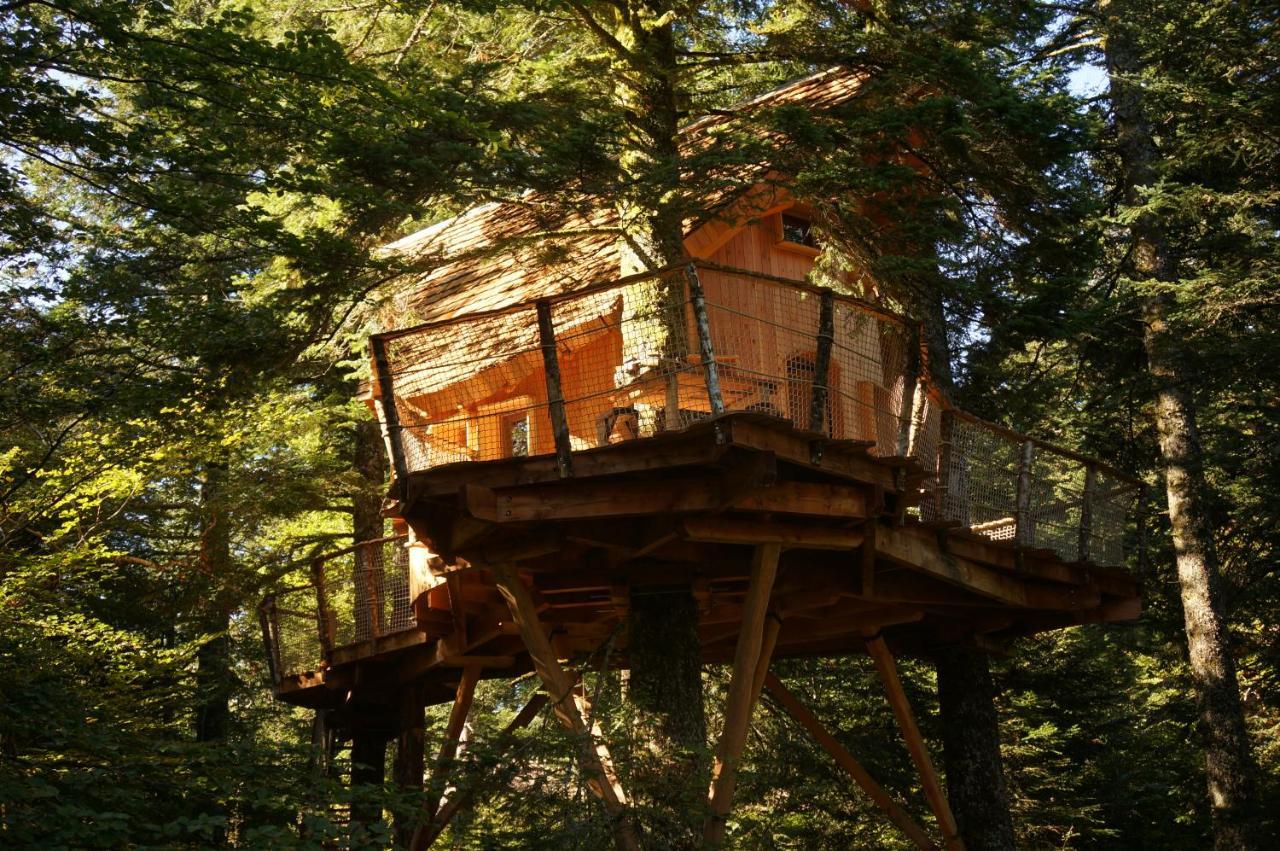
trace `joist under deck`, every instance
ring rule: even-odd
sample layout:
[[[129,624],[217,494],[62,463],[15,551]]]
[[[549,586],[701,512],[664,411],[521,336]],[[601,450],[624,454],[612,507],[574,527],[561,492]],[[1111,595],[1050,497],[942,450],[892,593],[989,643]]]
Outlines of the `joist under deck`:
[[[572,477],[563,477],[553,457],[520,458],[440,467],[409,476],[393,509],[440,558],[432,589],[413,602],[418,627],[332,650],[324,670],[280,678],[276,696],[300,705],[363,713],[365,724],[404,685],[419,685],[427,703],[451,700],[466,670],[487,677],[512,677],[535,668],[490,564],[515,572],[526,585],[556,655],[565,659],[586,657],[612,637],[611,663],[626,666],[625,618],[631,588],[692,587],[698,602],[705,662],[733,662],[744,618],[759,615],[747,599],[753,556],[762,545],[780,550],[768,611],[778,620],[774,658],[865,652],[868,639],[913,652],[956,641],[990,643],[1064,625],[1131,619],[1140,611],[1137,583],[1119,569],[1065,562],[1049,551],[1022,549],[963,530],[921,525],[908,510],[922,472],[906,459],[875,457],[861,441],[829,441],[766,415],[729,414],[678,432],[574,453]]]

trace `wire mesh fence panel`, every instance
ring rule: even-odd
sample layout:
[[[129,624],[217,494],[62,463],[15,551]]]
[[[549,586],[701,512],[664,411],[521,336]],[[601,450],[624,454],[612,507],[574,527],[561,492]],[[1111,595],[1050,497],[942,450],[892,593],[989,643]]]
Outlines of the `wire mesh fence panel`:
[[[555,301],[551,309],[558,364],[571,450],[580,450],[680,429],[711,415],[704,371],[696,344],[690,304],[681,279],[671,275]]]
[[[1073,459],[1044,448],[1037,448],[1030,471],[1031,488],[1027,516],[1028,528],[1024,537],[1025,545],[1051,550],[1065,561],[1075,561],[1078,555],[1086,470],[1084,465]]]
[[[1124,562],[1126,538],[1130,533],[1129,522],[1134,516],[1140,489],[1136,484],[1104,471],[1098,471],[1091,491],[1089,524],[1083,537],[1087,543],[1088,560],[1102,565],[1119,565]]]
[[[1014,540],[1016,532],[1017,481],[1020,468],[1021,442],[962,417],[952,416],[947,444],[940,459],[938,474],[940,517],[967,527],[993,540]]]
[[[339,647],[415,627],[408,592],[408,555],[401,539],[360,543],[350,553],[325,560],[319,573],[318,596],[330,625],[333,646]]]
[[[270,598],[265,608],[269,624],[269,639],[277,676],[291,676],[317,670],[324,659],[324,649],[320,639],[319,621],[314,588],[306,586],[280,592]]]
[[[399,426],[398,437],[408,471],[418,471],[450,463],[499,459],[524,454],[536,454],[529,447],[550,433],[545,412],[547,401],[535,309],[530,305],[502,313],[470,317],[387,340],[387,360]]]
[[[948,519],[944,496],[940,489],[940,465],[946,463],[948,438],[944,431],[944,411],[939,399],[929,394],[925,386],[920,386],[917,392],[913,392],[910,402],[907,450],[907,456],[918,464],[923,473],[923,477],[919,484],[920,498],[918,513],[922,521],[933,522]],[[945,426],[950,427],[950,418],[946,417]]]
[[[264,602],[268,647],[276,667],[276,677],[297,675],[322,668],[328,650],[417,627],[409,590],[409,559],[404,536],[392,538],[367,542],[316,561],[312,573],[312,584],[277,592]]]

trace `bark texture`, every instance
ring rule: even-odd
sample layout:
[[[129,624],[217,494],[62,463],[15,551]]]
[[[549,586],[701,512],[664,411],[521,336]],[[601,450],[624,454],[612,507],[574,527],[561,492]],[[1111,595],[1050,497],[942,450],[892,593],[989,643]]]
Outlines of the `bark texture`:
[[[701,848],[709,759],[707,748],[699,640],[697,629],[697,603],[687,587],[658,591],[640,588],[631,595],[629,647],[630,662],[629,697],[637,718],[631,789],[645,847],[679,849]]]
[[[350,783],[354,794],[350,818],[354,834],[378,833],[382,823],[381,788],[385,779],[385,767],[387,739],[381,731],[357,727],[352,734]]]
[[[1221,600],[1220,575],[1194,400],[1189,390],[1180,333],[1169,325],[1169,316],[1179,275],[1177,257],[1165,228],[1156,216],[1143,212],[1129,226],[1132,248],[1129,271],[1135,281],[1152,285],[1142,304],[1143,340],[1155,396],[1155,415],[1184,619],[1190,667],[1197,698],[1209,797],[1213,813],[1216,849],[1262,848],[1257,833],[1254,793],[1255,769],[1250,750],[1229,634]],[[1159,153],[1140,85],[1133,81],[1142,69],[1142,58],[1133,38],[1124,0],[1106,0],[1101,4],[1105,52],[1126,204],[1137,207],[1142,204],[1142,189],[1156,184]]]
[[[959,645],[940,649],[936,657],[939,702],[943,725],[944,764],[946,772],[948,799],[956,819],[959,833],[969,851],[1012,851],[1015,846],[1002,765],[997,716],[994,703],[994,688],[986,655],[974,649]]]
[[[226,463],[212,462],[205,466],[201,488],[201,534],[199,560],[207,590],[197,618],[199,631],[215,636],[199,648],[196,655],[196,692],[194,726],[195,739],[200,742],[223,742],[229,733],[231,715],[230,703],[233,686],[229,630],[231,613],[224,587],[230,579],[231,565],[230,533],[225,502]]]

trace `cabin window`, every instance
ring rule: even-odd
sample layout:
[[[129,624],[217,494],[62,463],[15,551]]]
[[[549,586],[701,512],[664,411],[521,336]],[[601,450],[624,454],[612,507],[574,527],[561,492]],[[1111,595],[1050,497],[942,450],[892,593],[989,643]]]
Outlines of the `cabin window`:
[[[811,221],[805,217],[790,213],[781,213],[781,241],[785,243],[817,249]]]
[[[520,458],[529,456],[529,420],[527,412],[504,418],[502,430],[507,457]]]
[[[813,396],[813,384],[816,373],[815,355],[811,353],[798,353],[787,359],[786,368],[789,414],[795,427],[805,430],[809,430]],[[829,389],[825,399],[824,412],[824,432],[831,437],[836,434],[832,404],[832,393]],[[828,388],[834,385],[833,372],[828,372]]]

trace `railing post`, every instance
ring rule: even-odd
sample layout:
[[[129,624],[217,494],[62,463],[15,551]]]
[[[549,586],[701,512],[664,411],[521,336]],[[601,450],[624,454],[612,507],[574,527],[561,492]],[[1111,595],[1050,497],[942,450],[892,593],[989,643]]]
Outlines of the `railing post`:
[[[406,493],[408,474],[403,448],[402,436],[394,394],[394,384],[386,354],[386,342],[381,336],[375,335],[370,338],[370,347],[377,379],[378,391],[374,397],[376,409],[383,428],[383,434],[391,462],[396,487],[402,495]]]
[[[324,559],[318,558],[312,562],[310,572],[312,586],[315,590],[317,605],[317,624],[318,636],[323,653],[327,654],[333,649],[336,639],[336,627],[333,613],[330,607],[324,576]]]
[[[572,476],[571,444],[563,394],[550,301],[542,300],[536,303],[537,320],[549,406],[549,411],[556,451],[557,465],[560,477],[565,478]]]
[[[1033,441],[1028,440],[1022,443],[1017,481],[1015,515],[1015,542],[1020,548],[1033,542],[1034,532],[1031,523],[1031,474],[1035,445]]]
[[[713,416],[719,416],[725,412],[718,371],[712,340],[709,318],[707,312],[704,294],[695,263],[689,263],[685,269],[699,343],[699,350],[704,369],[710,407]]]
[[[810,431],[825,433],[834,438],[827,430],[828,423],[829,377],[834,335],[834,297],[831,290],[823,289],[820,299],[819,321],[816,338],[816,349],[811,397],[811,407],[808,426]]]
[[[1093,499],[1096,488],[1096,467],[1089,463],[1085,468],[1085,475],[1081,506],[1078,546],[1078,561],[1083,562],[1089,561],[1091,555],[1090,550],[1092,531],[1092,519]]]

